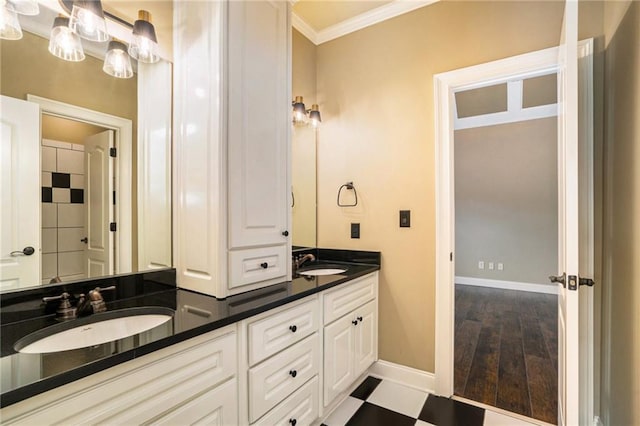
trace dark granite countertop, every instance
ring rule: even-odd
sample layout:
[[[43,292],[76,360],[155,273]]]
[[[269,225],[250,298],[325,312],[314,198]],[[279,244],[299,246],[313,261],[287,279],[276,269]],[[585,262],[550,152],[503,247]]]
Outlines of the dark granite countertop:
[[[0,345],[2,361],[2,392],[0,396],[0,407],[4,407],[127,361],[311,295],[379,270],[380,254],[376,252],[357,252],[330,250],[324,256],[331,255],[330,263],[346,265],[347,271],[341,274],[311,277],[295,276],[293,280],[222,299],[175,287],[175,270],[171,269],[112,277],[88,281],[50,286],[0,295]],[[109,311],[130,308],[156,306],[171,308],[176,312],[173,319],[148,331],[122,339],[90,347],[45,354],[16,353],[14,343],[33,332],[59,323],[55,318],[56,302],[42,304],[42,297],[58,295],[65,291],[73,295],[84,293],[97,286],[106,287],[114,284],[117,290],[103,293]],[[318,255],[322,258],[322,250],[310,249]],[[352,259],[363,263],[347,262]]]

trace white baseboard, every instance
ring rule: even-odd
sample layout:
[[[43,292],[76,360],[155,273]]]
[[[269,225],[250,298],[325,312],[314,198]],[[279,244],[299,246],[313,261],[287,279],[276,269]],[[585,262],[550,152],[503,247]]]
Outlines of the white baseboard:
[[[508,281],[487,279],[470,277],[465,277],[455,276],[455,284],[487,287],[522,291],[549,294],[558,294],[558,289],[557,285],[528,283]]]
[[[383,360],[378,360],[369,368],[369,375],[383,379],[387,379],[425,392],[433,393],[435,386],[435,375],[432,373]]]

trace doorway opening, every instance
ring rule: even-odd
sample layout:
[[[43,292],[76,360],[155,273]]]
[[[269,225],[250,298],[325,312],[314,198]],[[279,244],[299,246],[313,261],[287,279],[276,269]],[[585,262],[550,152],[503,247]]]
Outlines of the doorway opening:
[[[40,105],[41,125],[42,212],[41,223],[43,253],[41,269],[41,282],[45,283],[95,277],[131,271],[132,258],[132,121],[69,104],[34,96],[28,94],[27,100]]]
[[[113,144],[113,131],[91,124],[42,113],[41,122],[41,172],[42,200],[41,238],[42,255],[41,276],[43,284],[81,279],[113,273],[113,259],[116,249],[114,244],[105,244],[103,238],[114,239],[108,233],[99,231],[108,229],[114,206],[112,198],[95,192],[109,191],[113,184],[114,178],[113,174],[115,157],[109,157],[109,150]],[[102,264],[95,268],[96,246],[102,247],[100,255]],[[104,253],[105,247],[111,247],[111,253]],[[95,158],[103,153],[106,157],[101,159]]]
[[[461,88],[455,92],[454,151],[455,261],[454,395],[550,423],[557,421],[558,346],[557,309],[557,287],[548,282],[548,272],[558,270],[558,213],[556,72],[492,83],[488,86],[468,90]]]

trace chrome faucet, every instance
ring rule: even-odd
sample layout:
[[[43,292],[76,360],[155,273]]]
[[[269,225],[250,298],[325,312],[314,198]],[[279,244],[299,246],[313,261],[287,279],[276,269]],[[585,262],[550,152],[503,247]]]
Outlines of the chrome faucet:
[[[294,272],[302,266],[305,262],[310,261],[315,261],[316,259],[314,255],[310,253],[308,253],[308,254],[295,256],[293,260],[293,268]]]

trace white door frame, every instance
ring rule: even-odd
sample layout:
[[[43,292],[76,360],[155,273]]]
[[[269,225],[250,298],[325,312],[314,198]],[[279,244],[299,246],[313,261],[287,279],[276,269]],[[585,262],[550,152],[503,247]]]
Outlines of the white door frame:
[[[132,142],[132,121],[127,119],[69,104],[29,94],[27,100],[40,105],[40,115],[45,114],[87,123],[115,131],[115,146],[117,150],[116,172],[114,188],[117,194],[118,201],[115,206],[114,219],[117,224],[117,230],[115,238],[116,250],[114,273],[126,273],[132,271]]]
[[[434,76],[435,127],[436,135],[435,151],[436,155],[436,301],[435,394],[448,397],[454,394],[454,288],[455,264],[453,255],[455,251],[454,190],[454,119],[455,91],[491,85],[499,82],[547,72],[558,71],[558,48],[555,47],[440,74]],[[588,115],[592,108],[592,68],[589,66],[581,88],[587,94],[582,101],[587,103],[581,112],[583,118],[590,128],[586,143],[593,145],[592,115]],[[593,40],[587,40],[579,44],[580,56],[592,53]],[[593,194],[593,176],[587,181]],[[589,251],[593,254],[593,240],[589,240]],[[589,402],[593,414],[593,397]],[[588,149],[588,153],[592,157],[594,149]],[[593,310],[588,314],[593,322]],[[591,344],[590,350],[593,361],[592,351],[595,345]],[[587,163],[593,165],[593,157]],[[587,65],[581,63],[581,68]]]

